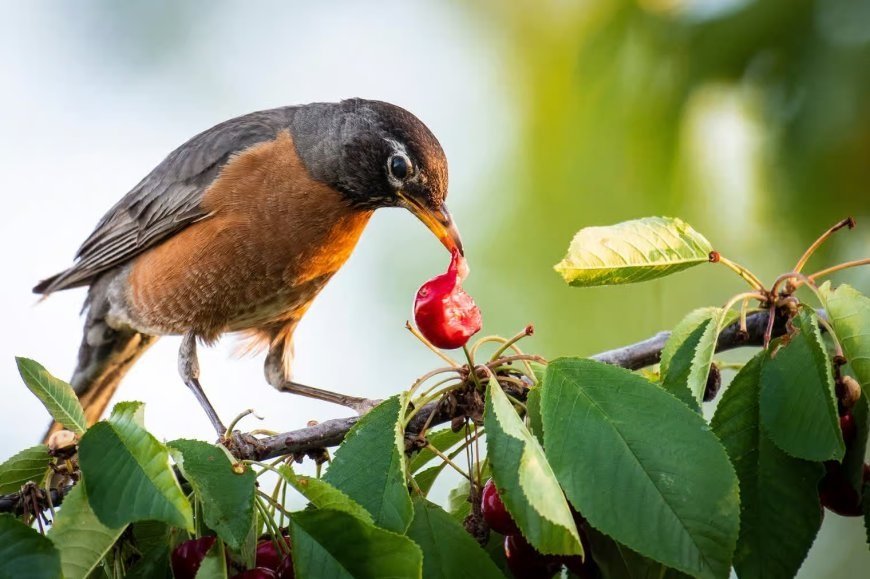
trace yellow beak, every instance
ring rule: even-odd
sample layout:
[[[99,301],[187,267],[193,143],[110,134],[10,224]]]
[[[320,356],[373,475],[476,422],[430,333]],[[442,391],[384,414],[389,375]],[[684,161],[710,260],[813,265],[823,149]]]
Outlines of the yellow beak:
[[[417,200],[400,192],[400,204],[407,209],[422,221],[451,253],[455,250],[464,255],[461,237],[445,204],[443,204],[437,209],[427,207]]]

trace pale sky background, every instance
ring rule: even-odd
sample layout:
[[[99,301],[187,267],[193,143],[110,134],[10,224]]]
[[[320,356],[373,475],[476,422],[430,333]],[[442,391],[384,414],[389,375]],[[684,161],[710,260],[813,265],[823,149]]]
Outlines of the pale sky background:
[[[505,103],[499,100],[498,40],[484,38],[485,26],[468,30],[448,2],[383,2],[375,9],[361,3],[343,2],[339,11],[328,3],[265,3],[254,13],[247,4],[185,3],[172,30],[154,26],[129,27],[131,15],[112,14],[109,3],[58,4],[37,2],[6,5],[0,28],[0,82],[6,88],[0,92],[0,190],[6,209],[0,223],[0,243],[7,268],[0,290],[6,330],[0,334],[0,387],[5,401],[0,409],[0,460],[38,441],[48,416],[20,382],[13,356],[33,357],[60,378],[70,377],[81,337],[83,289],[59,292],[40,304],[30,290],[36,281],[70,265],[75,251],[105,211],[172,150],[194,134],[228,118],[263,108],[359,96],[390,101],[412,110],[437,134],[451,161],[449,203],[459,224],[471,223],[475,191],[513,137]],[[404,329],[417,285],[445,269],[450,258],[437,241],[408,211],[395,209],[376,213],[352,258],[316,301],[297,332],[295,376],[299,382],[370,397],[384,397],[408,387],[416,377],[440,363]],[[263,380],[262,357],[234,357],[236,340],[228,336],[214,349],[200,348],[203,386],[225,423],[249,406],[266,418],[242,423],[245,429],[261,427],[283,431],[304,427],[307,421],[347,416],[348,409],[276,392]],[[144,400],[147,426],[160,438],[215,438],[208,421],[178,377],[176,367],[177,337],[166,337],[150,349],[124,380],[114,400]],[[404,270],[416,262],[424,273],[420,279],[388,278],[392,265]],[[381,289],[392,283],[407,304],[381,298]],[[133,20],[153,18],[153,14],[129,6]],[[469,254],[473,256],[475,235],[465,233]]]

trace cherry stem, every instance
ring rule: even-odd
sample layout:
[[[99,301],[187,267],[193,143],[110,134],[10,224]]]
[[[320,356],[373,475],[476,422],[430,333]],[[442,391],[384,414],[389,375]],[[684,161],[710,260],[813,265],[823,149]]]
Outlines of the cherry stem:
[[[731,309],[739,301],[743,300],[745,305],[750,299],[754,298],[758,300],[762,303],[768,301],[768,296],[759,292],[744,292],[732,297],[723,307],[723,314]]]
[[[548,364],[545,358],[535,355],[519,354],[517,355],[507,356],[488,362],[485,366],[490,370],[495,367],[515,361],[525,361],[536,362],[540,364]]]
[[[441,458],[444,462],[450,466],[460,474],[471,482],[474,482],[472,477],[464,471],[457,465],[446,455],[430,443],[427,443],[426,449]]]
[[[515,345],[518,341],[525,337],[530,336],[534,333],[534,328],[530,323],[520,332],[508,340],[494,353],[490,359],[492,361],[498,358],[509,348],[514,347],[518,354],[522,355],[523,353],[516,348]]]
[[[711,253],[711,261],[717,262],[721,263],[736,273],[758,292],[766,292],[763,283],[749,270],[743,266],[731,260],[726,258],[720,254],[714,252],[715,258]]]
[[[823,277],[835,272],[849,268],[866,265],[870,265],[870,257],[862,259],[846,262],[821,270],[810,275],[808,278],[814,282],[818,278]]]
[[[419,387],[421,385],[431,378],[435,376],[443,373],[454,372],[458,372],[457,367],[451,367],[449,368],[439,368],[431,371],[427,373],[421,377],[409,388],[408,393],[408,399],[412,396]]]
[[[471,348],[472,357],[475,357],[477,352],[480,347],[487,343],[491,343],[491,342],[503,344],[508,341],[506,339],[500,336],[494,335],[489,335],[491,336],[486,336],[477,340]]]
[[[252,415],[259,420],[263,420],[263,417],[255,413],[254,409],[250,408],[242,412],[233,419],[227,428],[224,437],[225,439],[229,439],[236,425],[244,418],[249,415]]]
[[[429,349],[452,367],[455,368],[461,367],[458,363],[444,353],[443,351],[436,347],[428,340],[415,328],[407,320],[405,325],[408,330]]]
[[[817,249],[835,232],[845,227],[851,229],[855,227],[855,220],[851,217],[842,220],[827,230],[807,249],[798,261],[793,270],[796,273],[800,273],[807,262]]]

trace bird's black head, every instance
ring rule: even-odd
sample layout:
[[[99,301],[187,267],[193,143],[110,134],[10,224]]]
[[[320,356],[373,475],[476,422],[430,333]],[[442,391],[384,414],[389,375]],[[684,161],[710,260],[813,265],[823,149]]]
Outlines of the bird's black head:
[[[292,120],[292,128],[299,153],[313,177],[326,182],[344,194],[353,206],[363,210],[400,206],[408,209],[429,227],[448,249],[462,251],[461,241],[445,204],[448,182],[446,157],[437,139],[419,119],[405,109],[385,102],[351,99],[336,103],[318,103],[298,108]]]

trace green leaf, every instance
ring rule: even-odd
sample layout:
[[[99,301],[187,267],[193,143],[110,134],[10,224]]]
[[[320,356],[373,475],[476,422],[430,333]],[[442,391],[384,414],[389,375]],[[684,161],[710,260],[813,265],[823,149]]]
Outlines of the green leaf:
[[[113,529],[107,527],[98,520],[89,505],[84,490],[79,486],[75,486],[66,497],[54,523],[47,535],[53,542],[60,553],[63,575],[65,579],[85,579],[97,566],[125,529],[126,525]]]
[[[590,545],[590,552],[604,579],[687,579],[689,576],[643,556],[597,531],[589,526],[587,533]]]
[[[62,576],[60,555],[50,540],[39,533],[8,514],[0,514],[0,578],[55,579]]]
[[[566,257],[554,267],[570,285],[585,287],[634,283],[663,277],[699,264],[708,262],[712,247],[706,238],[680,219],[661,217],[650,217],[620,223],[612,226],[583,228],[575,236],[571,243]]]
[[[536,438],[540,444],[543,444],[543,425],[540,408],[541,400],[541,387],[535,386],[528,391],[526,402],[526,408],[528,423],[528,427],[530,431]]]
[[[676,326],[662,351],[661,366],[662,387],[686,403],[694,410],[700,412],[700,405],[702,401],[719,334],[737,315],[732,312],[725,312],[722,308],[708,307],[692,311]]]
[[[427,496],[431,489],[435,481],[444,469],[446,463],[442,463],[428,468],[415,474],[414,479],[419,489],[423,496]]]
[[[414,498],[414,517],[406,535],[421,548],[423,553],[423,576],[428,579],[464,577],[503,579],[505,578],[487,554],[462,526],[440,507],[422,498]]]
[[[384,401],[359,420],[350,431],[338,449],[324,479],[342,491],[369,511],[378,526],[401,533],[407,529],[413,515],[413,509],[406,485],[406,475],[404,459],[404,438],[401,418],[404,405],[398,395]]]
[[[819,289],[830,321],[839,340],[844,353],[858,380],[861,384],[866,394],[870,388],[870,299],[848,285],[844,284],[833,290],[830,282],[825,282]]]
[[[234,472],[234,464],[224,450],[211,444],[194,440],[176,440],[168,444],[173,457],[185,478],[189,481],[202,503],[204,522],[211,529],[233,550],[238,550],[247,536],[253,520],[256,475],[250,467],[243,466],[243,473]]]
[[[870,404],[866,395],[862,395],[851,410],[856,433],[852,441],[848,444],[842,461],[843,473],[855,490],[861,494],[864,476],[864,465],[870,425]]]
[[[324,480],[306,476],[296,475],[289,465],[283,465],[278,469],[288,483],[305,497],[316,507],[322,509],[330,509],[345,512],[370,524],[374,524],[371,514],[358,503],[341,491]]]
[[[48,471],[51,458],[48,453],[47,445],[38,445],[23,450],[0,464],[0,494],[6,494],[18,492],[22,486],[28,482],[42,483]]]
[[[419,547],[406,537],[371,525],[342,511],[318,509],[293,513],[291,531],[292,552],[296,577],[328,577],[334,579],[353,578],[357,579],[406,578],[421,578],[422,554]]]
[[[636,374],[617,367],[585,359],[565,358],[550,362],[542,390],[542,408],[547,456],[571,503],[585,516],[592,526],[639,553],[698,577],[726,577],[738,535],[739,509],[737,478],[724,449],[702,418],[670,394]]]
[[[454,519],[461,522],[471,513],[471,504],[469,500],[470,484],[467,479],[462,478],[455,487],[448,492],[447,505],[447,511]]]
[[[45,368],[35,361],[17,356],[16,360],[20,374],[26,385],[40,400],[54,419],[68,429],[79,435],[83,434],[87,428],[87,424],[83,410],[74,391],[69,384],[51,375]]]
[[[140,423],[143,405],[137,401],[116,404],[108,421],[101,421],[90,428],[79,443],[79,459],[89,503],[101,522],[112,529],[138,520],[159,520],[192,532],[193,528],[192,510],[171,468],[168,449],[143,428]]]
[[[792,320],[795,332],[779,342],[782,346],[777,348],[775,343],[770,359],[763,366],[761,376],[760,410],[763,425],[769,437],[783,450],[794,457],[815,461],[843,458],[845,447],[840,430],[831,365],[821,339],[814,311],[803,309]]]
[[[440,451],[445,452],[465,438],[464,429],[454,433],[449,427],[428,434],[427,439],[430,444]],[[423,448],[412,457],[408,464],[408,471],[412,473],[416,473],[431,461],[437,458],[436,454],[427,448]]]
[[[142,557],[130,568],[126,575],[126,579],[174,579],[170,567],[170,546],[167,544],[149,548],[142,553]]]
[[[770,362],[766,352],[760,352],[734,378],[719,404],[712,422],[713,429],[723,442],[735,467],[740,484],[741,498],[741,512],[740,533],[733,564],[740,579],[756,577],[791,577],[796,574],[813,542],[821,524],[821,517],[817,486],[824,470],[820,464],[791,457],[776,446],[767,436],[761,426],[759,403],[760,383],[764,365]]]
[[[490,380],[487,389],[485,419],[488,456],[493,475],[500,497],[525,537],[540,553],[570,555],[583,553],[578,533],[570,509],[552,469],[538,441],[526,428],[500,386],[494,380]]]
[[[226,558],[223,541],[217,540],[207,553],[195,575],[195,579],[227,579],[227,574]]]

